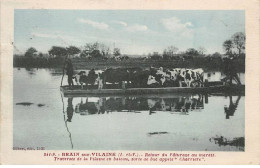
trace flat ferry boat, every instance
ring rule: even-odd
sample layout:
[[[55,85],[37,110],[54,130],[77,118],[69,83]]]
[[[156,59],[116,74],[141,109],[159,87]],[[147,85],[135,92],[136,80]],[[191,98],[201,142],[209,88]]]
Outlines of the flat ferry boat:
[[[61,86],[60,89],[64,96],[69,96],[78,97],[85,96],[106,95],[137,95],[158,94],[163,94],[180,93],[184,93],[205,94],[212,94],[210,93],[219,94],[237,94],[241,95],[245,94],[245,85],[224,85],[223,83],[215,82],[208,83],[203,87],[170,87],[148,88],[133,88],[131,87],[127,88],[127,87],[123,89],[114,87],[110,85],[106,86],[106,88],[102,89],[97,89],[97,86],[90,86],[81,88],[81,86],[74,86],[70,88],[69,86]]]

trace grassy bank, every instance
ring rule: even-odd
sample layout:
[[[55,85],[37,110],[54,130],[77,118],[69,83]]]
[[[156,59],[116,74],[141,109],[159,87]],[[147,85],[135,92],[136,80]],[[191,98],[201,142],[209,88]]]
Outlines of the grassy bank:
[[[94,68],[94,69],[117,68],[124,68],[143,67],[143,68],[152,66],[155,67],[179,68],[202,68],[206,71],[221,71],[223,68],[223,62],[221,58],[197,57],[185,60],[180,59],[178,60],[165,60],[161,59],[157,60],[138,58],[130,58],[126,60],[118,61],[112,59],[98,59],[78,58],[72,58],[74,69],[90,69]],[[14,57],[14,67],[37,68],[62,68],[64,63],[64,58],[34,58],[18,57]],[[245,59],[238,59],[235,64],[238,71],[243,72],[245,71]]]

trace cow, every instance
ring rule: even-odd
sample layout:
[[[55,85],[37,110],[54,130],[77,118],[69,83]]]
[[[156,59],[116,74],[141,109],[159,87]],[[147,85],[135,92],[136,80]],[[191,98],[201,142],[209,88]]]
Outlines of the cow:
[[[174,68],[176,69],[167,69],[165,70],[166,76],[166,85],[168,86],[175,87],[180,86],[179,82],[180,78],[179,80],[179,73],[181,72],[180,70],[182,69],[178,68]]]
[[[102,73],[98,73],[98,77],[96,78],[96,82],[98,85],[98,90],[104,89],[103,88],[103,74]]]
[[[193,69],[193,70],[196,74],[196,79],[195,80],[196,84],[200,87],[203,87],[204,85],[204,72],[202,68],[197,68],[199,69]]]
[[[73,78],[75,81],[77,85],[81,85],[82,90],[83,88],[83,84],[86,84],[87,82],[87,76],[85,71],[80,71],[80,72],[73,76]]]
[[[202,87],[203,85],[203,79],[204,73],[202,69],[201,68],[193,70],[192,69],[176,68],[177,74],[176,76],[175,73],[173,78],[177,77],[177,80],[179,84],[179,87],[181,87],[183,86],[183,82],[186,86],[187,87],[194,87],[198,85],[198,86]]]
[[[165,71],[164,73],[161,67],[161,69],[157,69],[153,67],[150,67],[150,69],[146,69],[136,68],[134,70],[130,71],[130,80],[132,84],[133,87],[159,87],[163,85],[166,80],[165,77]]]
[[[83,85],[84,83],[87,87],[89,83],[91,85],[94,86],[95,83],[99,84],[98,85],[98,89],[102,89],[103,87],[103,71],[101,71],[97,72],[93,69],[88,72],[88,76],[87,73],[85,71],[81,71],[73,77],[78,85],[81,85],[82,90],[83,89]]]
[[[106,83],[108,82],[113,84],[117,83],[122,86],[123,86],[123,83],[126,82],[129,84],[130,82],[130,74],[129,70],[121,68],[115,69],[110,68],[108,69],[107,69],[103,72],[102,77],[103,82],[104,86],[105,87],[106,87]]]
[[[132,84],[133,87],[147,87],[147,84],[150,73],[150,70],[144,70],[140,68],[141,69],[136,69],[132,71],[130,71],[130,80]]]
[[[182,87],[185,85],[187,87],[193,87],[197,86],[202,87],[203,85],[203,79],[204,73],[202,69],[201,68],[192,70],[192,69],[179,68],[169,69],[164,69],[161,67],[158,69],[151,67],[150,70],[141,70],[135,73],[134,74],[133,78],[141,81],[137,82],[139,81],[135,81],[132,83],[140,83],[144,84],[143,79],[147,79],[147,86],[152,87],[161,87],[165,86],[169,87],[173,87],[177,86]]]
[[[182,68],[166,69],[164,71],[162,67],[160,67],[153,76],[155,77],[149,77],[150,80],[149,83],[158,83],[158,81],[161,85],[162,86],[169,86],[174,87],[176,86],[183,87],[183,84],[187,86],[187,87],[198,86],[202,87],[203,85],[203,78],[204,74],[203,69],[199,68],[200,69],[193,69],[195,70]],[[157,79],[156,77],[157,74]]]
[[[162,67],[161,67],[158,69],[151,67],[150,69],[150,73],[148,77],[147,84],[149,86],[154,86],[152,87],[156,86],[157,87],[164,86],[164,85],[166,81],[167,76],[166,72],[164,72]]]
[[[160,85],[159,81],[156,80],[156,77],[155,77],[151,75],[148,76],[147,84],[148,86],[153,87],[159,87]]]

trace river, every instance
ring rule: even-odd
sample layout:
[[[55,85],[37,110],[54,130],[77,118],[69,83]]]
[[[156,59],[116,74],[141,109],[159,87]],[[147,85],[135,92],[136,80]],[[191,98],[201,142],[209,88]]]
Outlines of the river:
[[[36,69],[14,68],[13,99],[13,147],[25,148],[30,147],[34,148],[43,147],[47,150],[130,150],[157,150],[180,151],[245,151],[243,142],[245,137],[245,97],[228,95],[224,96],[218,95],[175,94],[158,96],[114,97],[64,97],[60,92],[59,88],[62,75],[59,70],[51,69]],[[205,77],[210,81],[220,80],[223,76],[220,72],[205,73]],[[240,74],[241,81],[244,83],[244,74]]]

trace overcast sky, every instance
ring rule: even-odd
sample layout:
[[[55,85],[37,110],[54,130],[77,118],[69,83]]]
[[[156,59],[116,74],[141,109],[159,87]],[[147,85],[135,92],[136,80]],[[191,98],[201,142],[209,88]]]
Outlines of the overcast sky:
[[[39,52],[47,53],[51,46],[66,46],[73,45],[80,47],[87,43],[100,42],[110,46],[111,50],[114,46],[120,48],[122,54],[147,54],[151,52],[157,52],[161,53],[168,46],[172,45],[177,47],[180,51],[184,51],[188,48],[197,48],[201,46],[207,50],[207,55],[216,52],[223,53],[222,43],[231,37],[235,32],[245,32],[245,20],[244,11],[208,11],[158,10],[19,10],[15,10],[14,21],[14,40],[16,49],[15,52],[25,52],[28,47],[35,47]]]

